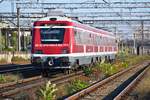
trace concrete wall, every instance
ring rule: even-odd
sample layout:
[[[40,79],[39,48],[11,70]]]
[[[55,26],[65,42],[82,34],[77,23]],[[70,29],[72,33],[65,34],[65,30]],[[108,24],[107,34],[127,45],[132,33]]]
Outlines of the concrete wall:
[[[143,49],[143,54],[145,54],[150,55],[150,46],[144,46]],[[140,54],[142,54],[142,48],[140,46]]]
[[[17,53],[7,52],[3,52],[5,53],[0,53],[0,61],[2,59],[6,59],[7,61],[7,63],[11,63],[11,60],[13,56],[16,56],[21,57],[25,59],[30,59],[31,54],[29,53],[19,53],[15,52]]]

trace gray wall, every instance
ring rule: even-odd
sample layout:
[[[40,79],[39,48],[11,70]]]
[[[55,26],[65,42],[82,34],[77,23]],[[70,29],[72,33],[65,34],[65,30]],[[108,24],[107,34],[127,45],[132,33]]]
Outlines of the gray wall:
[[[7,61],[7,63],[11,63],[11,60],[13,56],[16,56],[21,57],[25,59],[30,59],[31,54],[29,53],[22,53],[24,52],[19,53],[15,52],[17,53],[7,52],[2,52],[4,53],[0,53],[0,61],[2,59],[6,59]]]

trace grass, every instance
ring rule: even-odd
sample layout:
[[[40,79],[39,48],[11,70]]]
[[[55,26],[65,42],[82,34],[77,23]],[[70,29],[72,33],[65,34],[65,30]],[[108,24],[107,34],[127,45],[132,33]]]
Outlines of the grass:
[[[134,65],[134,64],[142,62],[146,60],[150,60],[150,56],[146,55],[140,56],[142,55],[138,56],[136,56],[130,55],[132,56],[128,56],[126,59],[126,62],[129,62],[130,65]]]
[[[11,74],[0,74],[0,84],[2,84],[10,82],[17,81],[19,78],[20,80],[19,76]]]
[[[121,52],[117,54],[117,59],[115,59],[119,62],[124,62],[130,64],[128,65],[132,65],[145,61],[146,60],[150,60],[150,55],[130,55],[124,52]]]
[[[130,66],[134,65],[138,63],[140,63],[146,60],[150,60],[150,56],[146,55],[142,56],[128,55],[124,53],[121,53],[117,55],[117,59],[116,60],[113,64],[108,63],[104,63],[100,64],[102,63],[97,63],[95,68],[93,69],[96,70],[94,69],[98,70],[103,73],[106,77],[111,75],[121,70],[129,67]]]
[[[72,94],[83,89],[87,87],[92,83],[98,80],[100,80],[109,76],[113,74],[118,72],[119,71],[129,67],[132,62],[133,65],[133,62],[135,63],[134,64],[139,63],[139,62],[141,58],[140,56],[133,56],[127,55],[123,55],[121,59],[118,57],[116,61],[112,64],[108,63],[102,63],[104,64],[99,63],[98,62],[94,68],[94,66],[90,68],[87,67],[83,69],[83,70],[85,74],[85,76],[81,76],[78,78],[64,84],[63,86],[57,87],[59,90],[58,92],[57,90],[57,94],[58,98],[65,95]],[[149,58],[148,56],[146,56],[142,57],[143,60],[142,61],[146,59],[150,59]],[[104,75],[104,77],[101,76]],[[138,58],[138,61],[136,61],[137,60]],[[135,60],[134,62],[133,60],[134,60]],[[101,77],[103,78],[100,78]]]
[[[89,86],[89,84],[87,82],[77,79],[71,82],[70,83],[67,87],[68,93],[71,94],[83,89]]]

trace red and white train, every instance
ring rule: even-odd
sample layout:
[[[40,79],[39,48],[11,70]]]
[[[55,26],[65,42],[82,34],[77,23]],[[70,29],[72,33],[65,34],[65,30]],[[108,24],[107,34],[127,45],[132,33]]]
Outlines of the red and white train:
[[[53,16],[55,17],[46,17],[39,20],[35,22],[34,23],[32,31],[32,57],[31,62],[34,63],[42,62],[50,68],[54,69],[58,68],[59,69],[70,69],[75,68],[81,65],[84,65],[96,62],[103,59],[110,59],[108,60],[114,59],[117,52],[117,44],[115,40],[115,36],[110,32],[105,31],[101,29],[99,29],[85,25],[77,21],[75,21],[69,18],[65,17]]]

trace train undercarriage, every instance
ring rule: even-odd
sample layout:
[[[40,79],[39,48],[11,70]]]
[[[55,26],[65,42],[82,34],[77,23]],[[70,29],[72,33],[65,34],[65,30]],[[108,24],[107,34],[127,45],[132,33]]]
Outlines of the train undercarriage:
[[[97,56],[86,56],[82,57],[84,56],[80,57],[82,56],[74,57],[47,57],[49,56],[45,57],[32,57],[32,64],[37,65],[34,67],[38,66],[38,69],[39,67],[42,71],[42,75],[44,76],[48,76],[49,72],[49,70],[54,70],[52,69],[59,70],[63,71],[63,73],[68,74],[69,74],[74,71],[76,71],[83,68],[84,67],[89,67],[94,65],[92,64],[96,64],[98,62],[104,63],[105,62],[111,62],[115,59],[115,55],[113,54],[109,55],[105,55]]]

